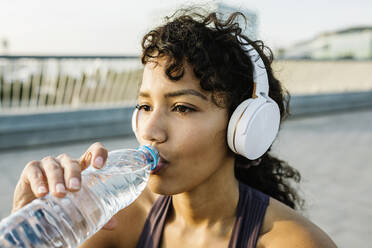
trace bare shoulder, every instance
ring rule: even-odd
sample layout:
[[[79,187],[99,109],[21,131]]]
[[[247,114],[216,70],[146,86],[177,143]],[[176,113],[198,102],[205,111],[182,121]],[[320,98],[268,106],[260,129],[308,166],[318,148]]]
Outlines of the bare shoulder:
[[[80,248],[91,247],[136,247],[137,243],[148,214],[158,195],[154,194],[147,187],[143,192],[131,205],[117,213],[115,216],[117,219],[119,224],[114,230],[110,231],[102,229],[89,239]]]
[[[267,209],[258,242],[257,247],[263,248],[278,247],[291,247],[314,248],[332,248],[337,246],[335,244],[327,234],[312,222],[284,204],[270,197],[270,203]]]

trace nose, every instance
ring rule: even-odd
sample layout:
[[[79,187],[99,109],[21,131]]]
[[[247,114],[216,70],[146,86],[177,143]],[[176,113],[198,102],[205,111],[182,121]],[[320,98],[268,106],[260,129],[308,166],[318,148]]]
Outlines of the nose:
[[[166,141],[168,136],[167,135],[166,127],[165,122],[166,122],[165,118],[167,118],[158,110],[154,110],[149,112],[144,112],[140,111],[138,118],[138,130],[139,136],[142,140],[144,143],[148,143],[152,144],[157,143],[162,143]]]

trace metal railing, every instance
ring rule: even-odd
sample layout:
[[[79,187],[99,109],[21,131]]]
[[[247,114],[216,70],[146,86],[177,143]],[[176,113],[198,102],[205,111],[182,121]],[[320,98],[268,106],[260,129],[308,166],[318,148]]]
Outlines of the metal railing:
[[[0,113],[38,112],[65,109],[74,109],[87,107],[102,106],[131,105],[135,101],[138,88],[142,75],[142,69],[138,57],[132,56],[0,56]]]
[[[142,66],[138,57],[134,56],[39,56],[29,55],[27,56],[0,56],[0,114],[5,113],[41,112],[48,111],[71,110],[85,108],[98,107],[133,106],[142,74]],[[370,75],[372,61],[279,61],[273,62],[273,70],[275,74],[292,95],[308,95],[342,93],[372,92],[372,79]]]

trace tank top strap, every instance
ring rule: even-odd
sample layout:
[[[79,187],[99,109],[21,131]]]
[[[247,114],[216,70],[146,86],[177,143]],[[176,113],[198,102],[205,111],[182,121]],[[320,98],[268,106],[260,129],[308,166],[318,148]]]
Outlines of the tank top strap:
[[[152,207],[148,216],[136,247],[139,248],[155,248],[159,247],[160,242],[162,235],[166,219],[167,214],[171,203],[171,196],[159,196]]]
[[[230,242],[228,247],[231,248],[237,247],[252,248],[256,247],[257,242],[260,230],[266,211],[267,207],[269,203],[269,196],[244,184],[244,183],[239,182],[239,199],[236,217],[236,221],[234,225]]]

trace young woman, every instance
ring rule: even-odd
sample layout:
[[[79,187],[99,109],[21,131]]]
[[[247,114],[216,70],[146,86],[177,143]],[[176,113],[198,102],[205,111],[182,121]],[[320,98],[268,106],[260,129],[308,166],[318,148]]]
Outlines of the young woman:
[[[300,181],[300,174],[284,162],[270,155],[269,150],[272,140],[261,149],[262,141],[271,132],[276,134],[275,122],[284,119],[287,114],[288,97],[273,74],[270,65],[272,58],[265,55],[262,42],[250,40],[242,34],[236,18],[245,17],[239,13],[234,13],[226,21],[218,20],[216,13],[201,15],[182,11],[162,25],[146,34],[142,43],[143,50],[142,59],[144,66],[143,80],[140,89],[134,127],[139,144],[152,144],[160,153],[160,170],[150,176],[148,186],[143,193],[132,205],[121,211],[100,231],[84,243],[82,247],[273,247],[336,247],[331,239],[318,227],[294,210],[302,206],[302,201],[290,184],[290,180]],[[43,196],[49,191],[60,198],[68,191],[77,191],[80,187],[80,173],[91,163],[98,168],[103,167],[107,157],[107,151],[101,143],[94,143],[79,160],[74,160],[65,153],[55,158],[50,157],[28,163],[23,171],[15,191],[13,212],[35,198]],[[235,122],[243,121],[243,114],[233,114],[240,104],[249,98],[249,103],[264,96],[267,102],[273,99],[267,113],[274,111],[272,115],[259,120],[248,139],[252,147],[241,152],[239,137],[243,137],[247,133],[240,133],[236,126],[229,127],[230,118],[235,118]],[[256,81],[267,76],[268,95],[260,95],[264,84]],[[261,150],[261,154],[253,154],[256,149]],[[267,126],[275,127],[270,131]],[[249,107],[239,110],[243,112]]]

